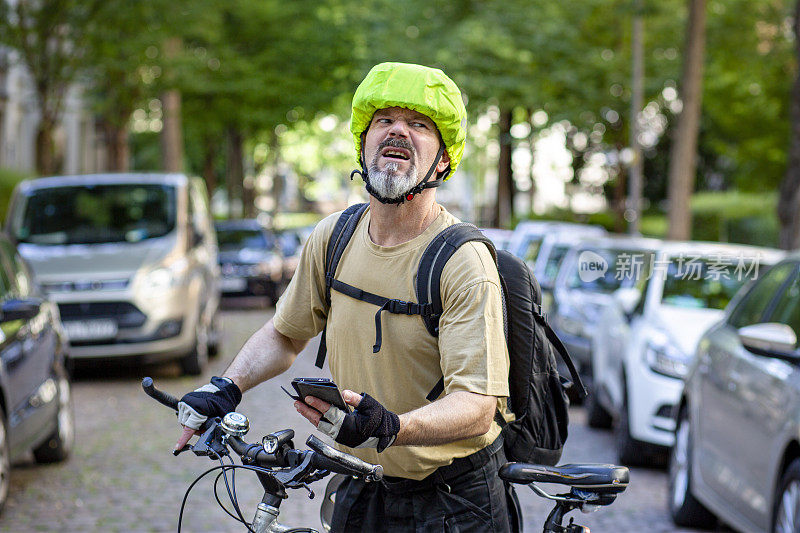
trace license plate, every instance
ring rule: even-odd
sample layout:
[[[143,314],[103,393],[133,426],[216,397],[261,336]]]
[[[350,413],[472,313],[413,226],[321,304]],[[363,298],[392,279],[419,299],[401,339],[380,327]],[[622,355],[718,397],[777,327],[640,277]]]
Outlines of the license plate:
[[[223,278],[221,281],[221,290],[224,292],[237,292],[244,291],[247,286],[247,280],[240,278]]]
[[[64,322],[63,325],[68,336],[71,341],[76,341],[95,340],[113,338],[117,335],[118,327],[114,320],[106,319],[99,319],[97,320],[91,320]]]

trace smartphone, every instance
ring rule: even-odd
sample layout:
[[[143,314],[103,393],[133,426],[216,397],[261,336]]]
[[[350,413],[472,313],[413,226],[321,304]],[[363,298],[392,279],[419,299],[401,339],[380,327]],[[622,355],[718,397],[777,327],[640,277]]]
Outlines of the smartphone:
[[[287,394],[294,399],[305,403],[304,398],[308,396],[312,396],[331,404],[348,413],[352,410],[350,405],[346,404],[337,385],[332,380],[325,378],[296,378],[292,380],[291,384],[297,393],[297,396],[292,395],[289,391],[282,387]]]

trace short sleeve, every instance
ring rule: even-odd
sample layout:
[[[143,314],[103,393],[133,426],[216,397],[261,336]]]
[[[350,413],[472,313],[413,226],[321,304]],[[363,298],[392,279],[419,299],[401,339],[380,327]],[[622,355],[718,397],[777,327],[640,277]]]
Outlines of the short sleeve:
[[[439,345],[442,371],[445,378],[445,392],[450,393],[460,390],[501,397],[509,396],[508,377],[509,359],[504,335],[502,298],[498,272],[491,255],[485,245],[480,243],[466,243],[450,259],[442,274],[443,313],[440,319]]]
[[[303,247],[297,269],[285,291],[277,303],[273,323],[275,327],[281,334],[294,339],[307,340],[315,336],[324,328],[328,313],[328,307],[325,296],[325,255],[329,238],[340,213],[336,213],[320,221]]]

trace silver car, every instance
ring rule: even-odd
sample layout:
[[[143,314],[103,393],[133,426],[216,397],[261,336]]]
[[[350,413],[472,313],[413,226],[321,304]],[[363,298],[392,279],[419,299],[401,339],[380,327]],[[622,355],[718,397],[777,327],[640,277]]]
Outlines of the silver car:
[[[713,523],[715,515],[741,532],[768,532],[793,533],[800,530],[800,353],[797,334],[800,330],[800,253],[795,253],[741,290],[726,309],[723,320],[706,332],[698,343],[695,360],[689,370],[676,414],[675,444],[671,451],[669,508],[675,523],[682,526],[704,526]]]
[[[57,304],[71,345],[70,356],[77,359],[141,356],[149,360],[180,359],[185,373],[199,375],[207,358],[209,344],[213,350],[216,340],[214,321],[219,303],[217,245],[203,181],[178,174],[122,174],[52,177],[23,182],[14,191],[7,221],[8,231],[17,242],[19,251],[29,263],[39,284]]]

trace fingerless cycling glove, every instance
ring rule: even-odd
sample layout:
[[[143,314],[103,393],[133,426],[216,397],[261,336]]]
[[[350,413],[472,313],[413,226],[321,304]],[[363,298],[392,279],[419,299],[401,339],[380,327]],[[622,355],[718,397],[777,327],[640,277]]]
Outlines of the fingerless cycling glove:
[[[242,398],[242,393],[236,384],[228,378],[221,378],[214,375],[209,383],[183,396],[178,405],[178,416],[180,423],[193,429],[199,429],[208,417],[221,417],[230,412],[234,411]]]
[[[400,424],[398,415],[386,409],[376,400],[367,394],[362,393],[362,400],[352,413],[347,414],[342,410],[332,406],[324,415],[318,426],[319,430],[333,438],[336,442],[352,448],[376,448],[380,453],[394,442],[400,429]]]

